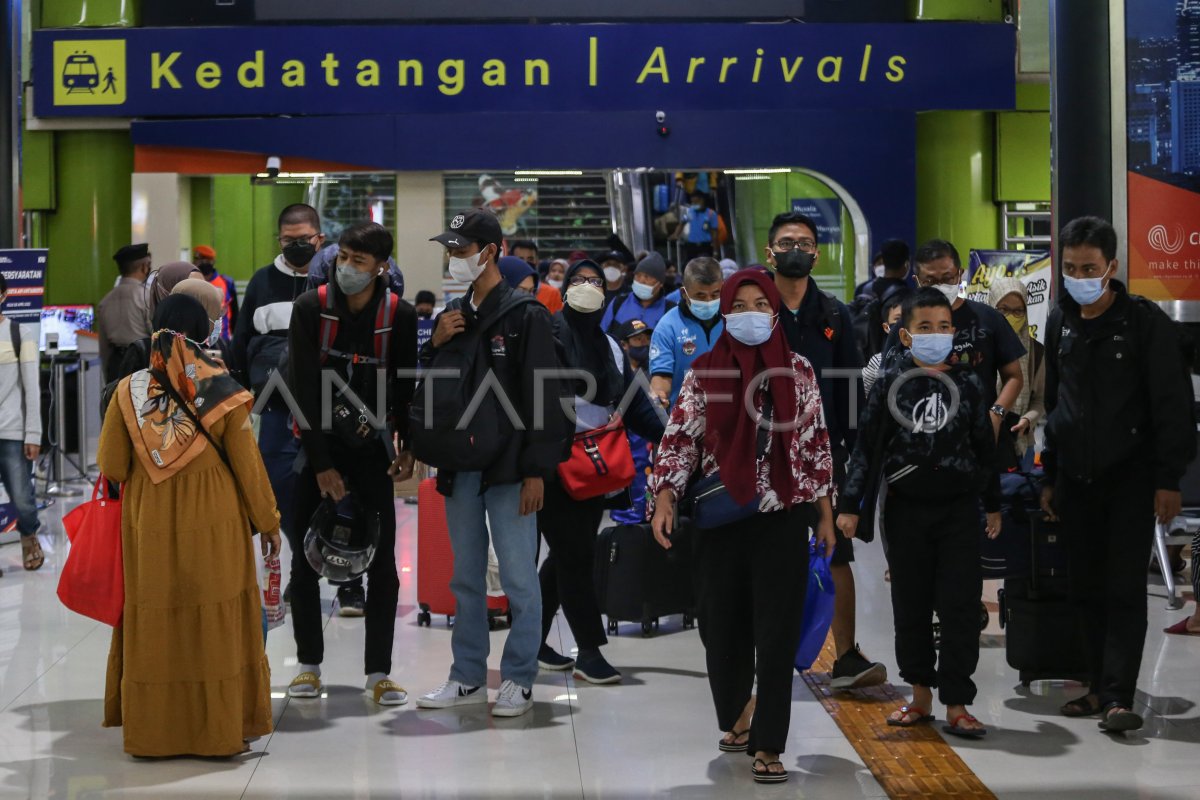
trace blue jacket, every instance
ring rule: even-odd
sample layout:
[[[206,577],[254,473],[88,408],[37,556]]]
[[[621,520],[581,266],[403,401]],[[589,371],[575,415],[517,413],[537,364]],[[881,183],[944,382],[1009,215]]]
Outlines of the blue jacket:
[[[706,331],[703,325],[682,305],[667,312],[655,327],[651,342],[649,371],[652,376],[670,377],[672,381],[670,401],[673,405],[679,393],[684,377],[696,358],[709,351],[723,332],[723,321],[718,320],[712,328]]]
[[[613,336],[620,324],[635,319],[640,319],[650,328],[656,328],[662,318],[674,305],[661,296],[648,307],[643,307],[640,301],[633,295],[631,290],[626,290],[612,299],[601,321],[601,329]]]

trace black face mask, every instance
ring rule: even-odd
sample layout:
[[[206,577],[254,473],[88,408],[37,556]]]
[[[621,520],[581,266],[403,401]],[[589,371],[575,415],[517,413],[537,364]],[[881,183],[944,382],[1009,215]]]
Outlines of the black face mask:
[[[214,264],[211,262],[202,262],[196,266],[202,273],[205,277],[211,276],[215,270]]]
[[[785,277],[792,278],[806,278],[812,273],[816,258],[816,253],[807,253],[794,249],[781,254],[776,252],[774,256],[777,272]]]
[[[316,247],[307,240],[299,240],[290,243],[283,248],[282,252],[288,263],[297,268],[302,268],[308,265],[315,256],[316,252]]]
[[[643,346],[629,347],[628,354],[631,360],[641,366],[645,366],[648,362],[649,358],[649,345],[641,345]]]

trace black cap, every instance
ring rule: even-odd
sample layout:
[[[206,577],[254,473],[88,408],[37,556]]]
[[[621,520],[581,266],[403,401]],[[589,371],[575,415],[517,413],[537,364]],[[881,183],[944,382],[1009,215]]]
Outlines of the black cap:
[[[601,255],[597,260],[601,263],[615,261],[627,265],[634,261],[634,257],[626,251],[614,249]]]
[[[430,239],[449,247],[461,247],[473,241],[500,246],[504,237],[497,216],[489,210],[474,208],[453,217],[447,231]]]
[[[149,256],[149,247],[147,243],[127,245],[119,249],[113,256],[114,261],[121,266],[140,260]]]
[[[643,333],[648,334],[652,333],[653,329],[642,320],[634,318],[623,323],[618,327],[617,334],[617,338],[622,341]]]
[[[415,296],[414,305],[418,305],[427,303],[431,305],[436,305],[436,296],[432,291],[426,290],[419,290]]]

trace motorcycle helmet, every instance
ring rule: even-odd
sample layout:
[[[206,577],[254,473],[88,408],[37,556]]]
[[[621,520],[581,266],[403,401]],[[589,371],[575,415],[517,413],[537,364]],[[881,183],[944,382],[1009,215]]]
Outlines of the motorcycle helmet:
[[[352,493],[348,493],[339,503],[325,497],[311,519],[304,541],[304,552],[309,563],[319,575],[336,584],[351,582],[366,573],[372,562],[379,542],[380,530],[379,513],[365,508]]]

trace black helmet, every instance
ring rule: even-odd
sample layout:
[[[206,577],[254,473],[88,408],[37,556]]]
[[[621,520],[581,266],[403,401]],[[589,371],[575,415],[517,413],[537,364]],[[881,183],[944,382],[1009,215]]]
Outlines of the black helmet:
[[[304,542],[304,552],[309,563],[318,574],[332,583],[343,583],[355,580],[367,571],[373,560],[380,536],[379,514],[363,507],[353,494],[348,494],[339,503],[325,497],[312,517]]]

